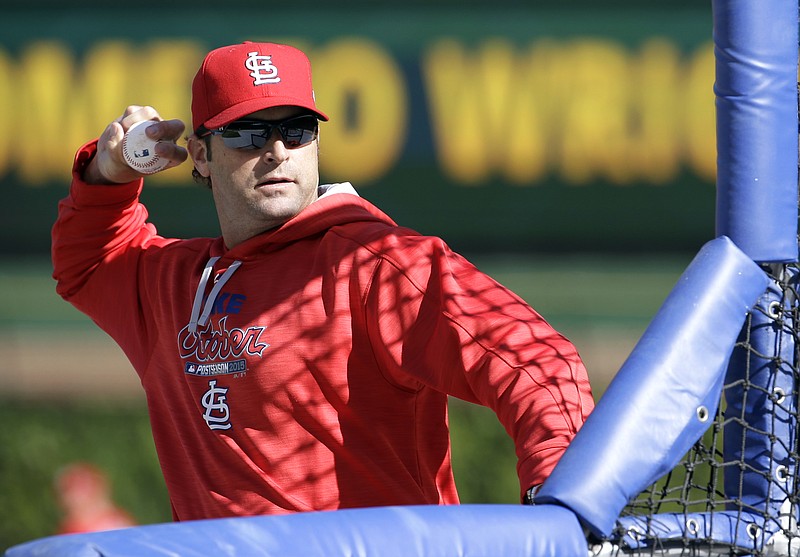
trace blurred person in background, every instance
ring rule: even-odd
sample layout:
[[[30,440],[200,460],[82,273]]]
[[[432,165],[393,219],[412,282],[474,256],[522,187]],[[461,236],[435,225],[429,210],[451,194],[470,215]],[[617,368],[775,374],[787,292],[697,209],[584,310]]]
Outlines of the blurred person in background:
[[[455,504],[459,501],[451,468],[446,399],[451,396],[491,408],[515,443],[522,502],[544,481],[594,406],[585,368],[574,346],[516,295],[484,274],[440,240],[402,227],[358,194],[350,183],[319,185],[320,123],[329,119],[315,104],[308,58],[294,47],[269,43],[244,43],[215,49],[206,56],[192,84],[192,126],[185,148],[175,143],[186,130],[181,120],[164,120],[153,107],[133,105],[76,154],[69,196],[61,202],[53,234],[54,276],[59,294],[89,316],[121,346],[140,378],[147,398],[154,438],[176,520],[392,505]],[[194,178],[211,189],[221,237],[185,239],[160,237],[140,200],[144,176],[125,164],[120,146],[127,129],[142,120],[153,120],[147,136],[162,140],[154,149],[175,167],[191,156]]]
[[[54,481],[57,498],[64,515],[58,526],[58,534],[82,533],[123,528],[137,525],[131,515],[114,503],[110,486],[106,474],[94,465],[82,462],[76,462],[67,466],[58,473]]]

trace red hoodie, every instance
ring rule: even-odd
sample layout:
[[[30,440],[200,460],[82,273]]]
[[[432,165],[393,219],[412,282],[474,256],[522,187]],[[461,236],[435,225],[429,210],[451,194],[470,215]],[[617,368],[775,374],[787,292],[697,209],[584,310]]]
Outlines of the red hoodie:
[[[459,502],[451,470],[447,412],[447,395],[492,408],[515,443],[522,491],[544,480],[594,405],[585,370],[575,348],[521,299],[479,271],[440,240],[400,227],[344,184],[345,193],[327,193],[287,223],[227,250],[221,238],[181,240],[159,237],[138,199],[143,181],[117,186],[92,186],[80,181],[82,168],[95,152],[93,142],[78,153],[69,197],[62,201],[53,231],[53,261],[58,293],[88,315],[122,347],[140,378],[147,397],[154,438],[176,520],[388,505],[451,504]]]

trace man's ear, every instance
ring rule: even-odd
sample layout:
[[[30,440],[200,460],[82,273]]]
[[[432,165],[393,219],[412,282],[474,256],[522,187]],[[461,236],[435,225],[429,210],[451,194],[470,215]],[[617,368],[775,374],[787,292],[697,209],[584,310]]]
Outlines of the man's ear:
[[[208,142],[203,138],[199,138],[194,134],[187,139],[187,150],[193,162],[195,168],[201,176],[208,177],[210,174],[208,167],[208,162],[212,159]]]

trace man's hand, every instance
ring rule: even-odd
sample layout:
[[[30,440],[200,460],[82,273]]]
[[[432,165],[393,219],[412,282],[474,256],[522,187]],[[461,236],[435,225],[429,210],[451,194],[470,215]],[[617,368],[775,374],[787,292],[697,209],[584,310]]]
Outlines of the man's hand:
[[[188,154],[186,148],[173,143],[184,133],[185,125],[181,120],[163,120],[153,107],[132,105],[127,107],[124,114],[108,125],[98,140],[97,153],[85,169],[83,179],[87,184],[118,184],[130,182],[145,176],[129,166],[125,161],[122,154],[122,140],[126,131],[137,122],[145,120],[152,120],[158,123],[147,128],[147,135],[154,140],[162,139],[167,140],[157,144],[156,151],[158,155],[170,161],[166,168],[171,168],[180,164],[187,159]]]

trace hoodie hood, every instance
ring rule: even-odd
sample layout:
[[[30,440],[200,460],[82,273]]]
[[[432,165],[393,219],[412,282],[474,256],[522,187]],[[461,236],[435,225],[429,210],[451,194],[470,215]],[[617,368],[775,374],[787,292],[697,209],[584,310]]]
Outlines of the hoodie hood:
[[[211,245],[210,257],[202,273],[194,296],[189,325],[189,332],[193,334],[206,325],[211,314],[216,300],[223,287],[244,261],[270,250],[295,241],[321,233],[335,226],[359,222],[383,223],[390,226],[396,226],[394,221],[373,205],[360,197],[350,183],[338,183],[319,186],[319,198],[296,216],[282,226],[249,239],[228,251],[220,237]],[[207,296],[206,291],[212,276],[215,265],[222,259],[221,265],[227,264],[226,271],[212,281],[213,286]]]
[[[335,226],[358,222],[381,222],[391,226],[396,226],[395,221],[369,202],[361,198],[349,182],[319,185],[319,198],[296,216],[281,226],[253,237],[229,250],[225,246],[221,238],[211,246],[211,255],[225,259],[245,260],[264,251],[277,248],[281,245],[319,234]]]

